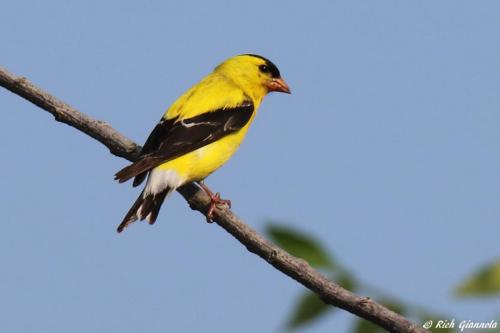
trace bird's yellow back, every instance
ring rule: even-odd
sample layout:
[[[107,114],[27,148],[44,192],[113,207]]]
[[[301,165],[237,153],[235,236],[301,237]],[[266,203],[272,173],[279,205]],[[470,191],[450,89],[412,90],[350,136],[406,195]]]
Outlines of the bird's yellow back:
[[[227,60],[215,68],[213,72],[191,88],[180,97],[167,111],[163,117],[167,119],[180,118],[190,118],[197,115],[223,108],[231,108],[239,106],[243,101],[248,100],[252,101],[257,110],[263,98],[268,92],[265,87],[264,82],[267,78],[258,71],[258,66],[266,62],[262,59],[248,55],[240,55]]]
[[[164,116],[167,119],[179,118],[184,119],[191,118],[200,114],[224,108],[231,108],[236,107],[246,100],[252,99],[245,95],[244,91],[238,88],[234,83],[214,71],[197,84],[192,87],[177,100],[166,112]]]

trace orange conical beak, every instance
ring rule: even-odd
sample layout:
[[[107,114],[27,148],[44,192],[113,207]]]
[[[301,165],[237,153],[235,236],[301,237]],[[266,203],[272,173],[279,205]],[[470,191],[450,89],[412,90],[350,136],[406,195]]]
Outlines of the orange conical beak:
[[[290,94],[291,92],[289,87],[286,83],[282,78],[274,78],[269,81],[267,85],[269,92],[281,92]]]

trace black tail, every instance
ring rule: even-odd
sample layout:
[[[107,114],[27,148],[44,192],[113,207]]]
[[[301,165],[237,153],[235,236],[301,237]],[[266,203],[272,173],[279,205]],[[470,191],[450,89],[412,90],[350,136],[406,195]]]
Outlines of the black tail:
[[[149,224],[154,224],[157,218],[162,204],[167,195],[171,192],[171,188],[166,188],[165,190],[159,193],[155,194],[149,194],[145,196],[143,191],[130,209],[117,229],[118,233],[122,232],[128,225],[138,220],[142,220],[146,219]]]

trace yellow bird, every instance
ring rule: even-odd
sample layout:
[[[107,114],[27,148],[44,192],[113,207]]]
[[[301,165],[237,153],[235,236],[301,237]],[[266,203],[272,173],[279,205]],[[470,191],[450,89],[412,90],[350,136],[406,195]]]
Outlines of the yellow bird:
[[[197,182],[211,198],[211,204],[207,213],[207,219],[211,220],[216,204],[230,204],[230,200],[223,200],[218,193],[214,195],[202,182],[205,178],[224,164],[235,152],[241,143],[265,95],[272,91],[290,93],[289,87],[281,77],[279,70],[271,61],[259,55],[245,54],[228,59],[219,65],[207,76],[187,91],[174,103],[167,110],[148,138],[137,161],[116,173],[115,178],[121,183],[134,177],[133,186],[138,186],[147,178],[145,187],[118,227],[118,233],[135,221],[145,219],[152,225],[157,218],[163,201],[172,191],[189,182]]]

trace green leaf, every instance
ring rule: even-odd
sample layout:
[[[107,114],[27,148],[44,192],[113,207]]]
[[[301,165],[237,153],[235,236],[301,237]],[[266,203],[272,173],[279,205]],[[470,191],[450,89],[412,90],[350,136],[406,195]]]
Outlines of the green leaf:
[[[377,301],[377,302],[387,308],[401,315],[405,315],[407,311],[407,306],[396,300],[392,298],[382,298]]]
[[[500,333],[500,326],[499,326],[495,329],[488,329],[488,331],[486,332],[491,333]],[[499,318],[498,316],[495,318]]]
[[[267,228],[267,233],[269,236],[275,243],[294,256],[299,257],[307,261],[312,266],[318,268],[324,268],[333,269],[334,267],[333,261],[317,240],[300,232],[291,229],[286,227],[270,224]]]
[[[336,278],[330,279],[335,282],[344,288],[350,291],[356,291],[358,284],[354,277],[349,273],[345,272],[342,272],[339,276],[339,277],[335,279]]]
[[[371,322],[361,318],[357,318],[354,326],[352,330],[353,333],[386,333],[386,331],[378,326],[372,323]]]
[[[293,329],[310,322],[318,318],[327,311],[335,308],[325,303],[315,294],[311,292],[305,292],[299,299],[288,321],[287,326],[288,328]]]
[[[500,260],[499,260],[489,265],[483,267],[462,283],[455,289],[455,293],[459,296],[463,297],[472,296],[486,296],[500,293]]]

